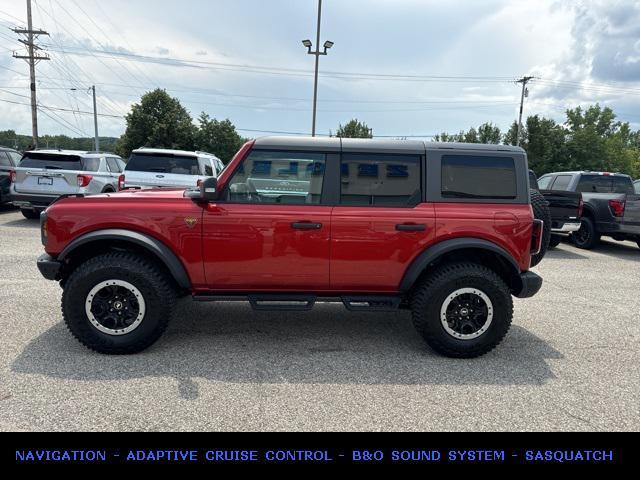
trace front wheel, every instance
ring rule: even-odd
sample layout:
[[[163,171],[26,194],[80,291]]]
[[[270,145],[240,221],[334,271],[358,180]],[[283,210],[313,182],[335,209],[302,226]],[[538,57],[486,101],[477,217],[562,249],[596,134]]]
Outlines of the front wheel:
[[[495,348],[502,340],[510,328],[513,315],[513,303],[509,289],[505,283],[496,273],[484,266],[472,263],[454,263],[439,267],[417,288],[412,300],[412,319],[417,330],[431,348],[443,355],[456,358],[474,358],[485,354]]]
[[[599,242],[601,237],[597,231],[594,223],[592,219],[588,217],[583,217],[581,220],[581,226],[579,230],[572,234],[572,240],[575,246],[581,249],[587,249],[587,250],[595,248]]]
[[[62,309],[64,321],[71,332],[83,345],[99,353],[112,354],[130,354],[139,352],[151,346],[164,332],[170,319],[176,299],[176,294],[164,273],[152,262],[142,257],[129,253],[107,253],[88,260],[73,271],[65,283],[62,299]]]

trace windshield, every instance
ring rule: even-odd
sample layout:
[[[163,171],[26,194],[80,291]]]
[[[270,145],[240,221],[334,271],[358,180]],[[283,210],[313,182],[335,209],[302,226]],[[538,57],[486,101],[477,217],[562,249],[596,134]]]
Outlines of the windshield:
[[[82,164],[81,157],[74,155],[69,155],[45,153],[33,152],[26,152],[21,161],[18,167],[25,168],[30,168],[66,170],[72,170],[79,171],[84,170]]]
[[[197,157],[175,155],[173,154],[148,154],[134,153],[127,164],[126,171],[134,171],[173,174],[196,175],[201,175],[198,159]]]

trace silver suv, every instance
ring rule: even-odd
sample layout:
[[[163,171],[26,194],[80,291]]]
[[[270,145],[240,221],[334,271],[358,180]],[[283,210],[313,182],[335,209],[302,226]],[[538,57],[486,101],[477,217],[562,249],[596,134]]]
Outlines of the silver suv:
[[[22,214],[27,218],[38,218],[41,211],[62,195],[77,194],[87,195],[114,192],[118,191],[118,180],[124,169],[126,163],[115,154],[64,150],[36,150],[26,152],[12,175],[12,181],[10,189],[10,197],[13,204],[21,209]]]
[[[211,153],[163,149],[141,148],[132,152],[126,167],[123,188],[194,188],[202,181],[210,177],[217,177],[224,167],[222,161]]]

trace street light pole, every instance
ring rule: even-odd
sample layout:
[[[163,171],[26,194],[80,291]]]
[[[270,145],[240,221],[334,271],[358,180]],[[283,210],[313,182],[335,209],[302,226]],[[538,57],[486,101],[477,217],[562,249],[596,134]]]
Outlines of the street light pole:
[[[93,105],[94,127],[94,149],[96,153],[99,153],[100,147],[99,141],[98,124],[97,106],[96,97],[96,93],[95,84],[87,90],[92,92],[93,100]],[[77,88],[71,88],[70,90],[74,92],[78,90]]]
[[[93,96],[94,121],[95,137],[95,151],[99,153],[100,147],[99,141],[98,126],[97,110],[96,97],[96,91],[95,86],[94,84],[91,88]]]
[[[312,136],[316,136],[316,125],[317,103],[318,82],[319,64],[319,59],[320,55],[327,55],[327,50],[333,46],[333,42],[327,40],[324,44],[324,50],[320,51],[319,45],[320,45],[321,22],[322,0],[318,0],[317,32],[316,41],[316,48],[314,52],[312,50],[313,43],[309,40],[305,40],[301,43],[308,49],[308,54],[315,55],[314,89],[313,99],[312,126]]]

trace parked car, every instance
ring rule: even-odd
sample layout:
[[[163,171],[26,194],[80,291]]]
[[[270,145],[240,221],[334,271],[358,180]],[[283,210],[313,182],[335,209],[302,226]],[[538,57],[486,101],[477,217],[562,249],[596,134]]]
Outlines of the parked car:
[[[445,356],[467,358],[482,355],[499,344],[509,329],[513,314],[512,296],[523,298],[537,294],[543,279],[530,270],[531,258],[541,249],[543,222],[534,218],[530,197],[526,154],[521,148],[508,146],[322,138],[267,137],[245,144],[219,178],[207,178],[198,189],[179,191],[173,189],[129,190],[116,195],[61,199],[41,215],[41,232],[46,253],[36,263],[45,278],[60,281],[63,288],[62,313],[71,333],[86,346],[101,353],[120,354],[139,352],[154,343],[165,330],[178,296],[191,294],[196,301],[248,301],[256,310],[310,310],[317,301],[339,302],[352,311],[392,311],[401,308],[411,309],[414,325],[430,346]],[[268,190],[257,187],[269,181]]]
[[[640,194],[640,180],[636,180],[634,183],[634,187],[635,191],[636,194]]]
[[[608,236],[620,241],[629,240],[640,243],[640,195],[635,192],[632,180],[628,175],[616,173],[585,171],[577,172],[559,172],[545,175],[538,180],[541,189],[545,189],[557,191],[578,192],[582,194],[584,206],[580,229],[571,235],[573,242],[578,248],[591,249],[597,246],[602,236]]]
[[[554,248],[562,241],[563,237],[568,237],[571,233],[576,232],[580,229],[581,225],[580,219],[584,207],[581,193],[559,190],[541,189],[538,183],[535,173],[530,170],[529,175],[531,188],[541,193],[548,204],[550,215],[550,225],[551,235],[549,243],[549,248]]]
[[[172,188],[184,188],[195,187],[200,182],[209,177],[217,177],[224,167],[222,161],[212,154],[204,152],[193,152],[177,150],[142,148],[132,152],[126,167],[124,176],[121,180],[121,188],[155,188],[159,187]]]
[[[32,219],[38,218],[41,211],[61,196],[74,194],[85,195],[114,192],[118,190],[118,179],[124,167],[124,162],[121,158],[113,154],[88,152],[68,150],[35,150],[26,152],[19,164],[14,170],[14,178],[10,188],[10,197],[13,204],[21,209],[22,214],[27,218]]]
[[[22,154],[15,150],[4,147],[0,147],[0,206],[9,202],[9,194],[11,179],[11,173],[19,163],[22,156]]]

